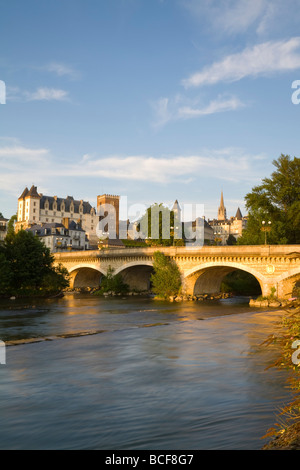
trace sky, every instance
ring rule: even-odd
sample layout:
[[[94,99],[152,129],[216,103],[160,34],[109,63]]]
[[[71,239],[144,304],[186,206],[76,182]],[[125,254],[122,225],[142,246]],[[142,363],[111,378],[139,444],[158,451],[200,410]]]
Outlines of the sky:
[[[234,216],[239,206],[246,216],[244,200],[246,194],[274,171],[272,161],[282,154],[299,157],[300,91],[300,0],[33,0],[0,0],[0,212],[9,219],[17,210],[17,199],[26,186],[36,185],[39,193],[86,200],[96,207],[96,195],[107,193],[127,197],[128,205],[162,203],[171,206],[177,198],[181,206],[198,203],[203,206],[206,218],[216,218],[222,190],[228,216]]]

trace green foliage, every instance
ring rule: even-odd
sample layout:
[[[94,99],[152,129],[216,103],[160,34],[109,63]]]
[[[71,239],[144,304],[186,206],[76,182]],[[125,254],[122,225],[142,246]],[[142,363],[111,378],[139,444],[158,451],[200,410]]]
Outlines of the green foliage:
[[[0,245],[0,293],[4,294],[8,293],[11,285],[12,279],[12,271],[11,266],[6,256],[5,250],[3,245]]]
[[[54,258],[51,254],[49,249],[36,237],[32,233],[21,230],[17,234],[11,233],[7,236],[4,243],[1,247],[0,256],[0,294],[3,295],[26,295],[36,293],[42,294],[55,293],[68,286],[68,278],[66,269],[60,266],[57,268],[53,267]]]
[[[125,247],[129,248],[140,247],[147,247],[147,246],[146,242],[139,240],[131,240],[123,239],[122,241]]]
[[[227,240],[227,245],[231,245],[230,246],[238,244],[237,243],[237,241],[234,235],[230,234]]]
[[[12,216],[8,222],[7,227],[7,235],[6,237],[7,239],[14,236],[15,233],[14,228],[14,224],[17,220],[17,216],[16,214]]]
[[[265,233],[261,230],[262,226],[262,221],[271,221],[271,230],[267,234],[267,243],[272,244],[296,244],[300,243],[300,159],[295,156],[292,160],[290,156],[282,154],[278,159],[272,162],[276,169],[269,178],[264,178],[261,185],[253,187],[252,192],[245,196],[246,206],[249,211],[249,217],[247,227],[242,236],[238,240],[238,245],[250,245],[263,244],[265,241]]]
[[[100,289],[95,292],[96,295],[102,295],[105,293],[111,292],[117,294],[124,294],[128,292],[129,288],[129,286],[124,282],[122,277],[121,274],[118,274],[114,275],[114,269],[110,267],[109,266],[107,273],[107,275],[102,277],[101,280],[101,284]]]
[[[162,252],[156,251],[153,256],[154,256],[154,261],[153,265],[154,269],[154,273],[151,275],[152,289],[155,294],[160,298],[168,298],[169,296],[176,295],[180,292],[181,284],[181,278],[179,269],[176,263],[172,260],[166,257]]]
[[[139,226],[140,232],[146,237],[148,246],[184,246],[184,239],[175,239],[174,231],[175,233],[174,225],[178,226],[181,222],[176,220],[174,216],[174,211],[171,211],[161,203],[159,204],[155,203],[148,208],[145,215],[140,219]]]
[[[228,292],[233,293],[237,295],[258,295],[261,291],[260,285],[256,278],[250,274],[244,271],[240,270],[235,270],[225,276],[222,282],[221,287],[221,292]]]

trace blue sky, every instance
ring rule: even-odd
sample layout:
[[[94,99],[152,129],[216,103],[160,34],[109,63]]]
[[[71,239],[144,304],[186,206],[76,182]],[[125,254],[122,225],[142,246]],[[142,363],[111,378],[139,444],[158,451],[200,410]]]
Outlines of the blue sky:
[[[292,83],[300,78],[300,0],[294,0],[58,0],[0,0],[1,21],[0,38],[0,79],[6,84],[6,104],[0,104],[0,211],[8,218],[16,212],[17,198],[26,186],[36,185],[40,193],[88,200],[95,206],[97,195],[105,193],[127,196],[129,204],[162,202],[169,205],[177,198],[180,203],[204,204],[206,218],[216,217],[222,189],[228,216],[235,215],[238,205],[245,215],[244,195],[273,171],[272,161],[282,153],[299,157],[300,105],[292,104]]]

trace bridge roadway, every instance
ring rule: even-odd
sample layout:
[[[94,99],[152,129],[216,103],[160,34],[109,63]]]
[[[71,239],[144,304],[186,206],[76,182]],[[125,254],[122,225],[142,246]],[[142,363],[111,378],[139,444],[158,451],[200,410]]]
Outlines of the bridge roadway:
[[[245,271],[253,275],[260,283],[262,295],[266,296],[270,294],[271,288],[275,287],[277,296],[282,299],[291,297],[294,284],[300,280],[300,245],[261,245],[257,246],[205,246],[200,248],[180,247],[119,248],[112,248],[99,251],[79,251],[55,253],[55,263],[64,265],[70,273],[71,287],[99,287],[101,276],[106,274],[109,267],[114,268],[114,274],[120,273],[132,289],[141,290],[148,290],[150,286],[150,276],[153,269],[153,252],[158,251],[162,252],[177,263],[181,273],[184,293],[189,294],[214,293],[219,292],[222,279],[230,272],[237,269]]]

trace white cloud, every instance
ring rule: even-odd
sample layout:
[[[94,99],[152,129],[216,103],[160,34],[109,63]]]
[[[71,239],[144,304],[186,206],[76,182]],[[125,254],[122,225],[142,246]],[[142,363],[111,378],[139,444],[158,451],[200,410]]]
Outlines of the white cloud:
[[[221,15],[216,15],[216,26],[220,28],[229,33],[242,32],[246,30],[262,16],[267,6],[266,0],[239,0],[237,1],[230,1],[225,3],[225,7],[220,11]]]
[[[156,157],[147,155],[112,155],[100,157],[85,154],[81,160],[67,165],[63,162],[55,160],[48,149],[41,148],[35,149],[19,145],[6,146],[0,147],[0,189],[10,191],[20,183],[24,187],[29,184],[48,185],[51,180],[56,181],[59,177],[80,178],[104,178],[113,180],[134,181],[142,181],[162,184],[176,182],[186,183],[195,179],[195,175],[199,177],[209,177],[237,181],[252,180],[257,177],[252,170],[255,161],[258,162],[254,165],[259,165],[259,155],[248,155],[242,149],[232,148],[226,148],[218,150],[203,150],[199,153],[192,155],[176,155]]]
[[[227,111],[235,110],[245,106],[245,104],[241,102],[237,97],[233,97],[226,99],[217,99],[210,102],[209,105],[203,108],[192,108],[188,106],[182,107],[178,109],[178,113],[179,117],[186,118],[201,116]]]
[[[227,81],[232,82],[240,80],[246,77],[255,77],[276,72],[282,72],[294,70],[300,68],[300,51],[297,52],[300,46],[300,37],[295,37],[285,41],[267,42],[246,48],[240,53],[233,54],[226,57],[222,60],[211,65],[192,75],[187,79],[183,80],[183,85],[187,88],[211,84],[215,84],[222,81]]]
[[[293,26],[297,32],[297,25],[299,22],[299,0],[221,0],[180,0],[181,5],[191,13],[192,17],[200,23],[202,28],[207,28],[209,31],[214,30],[216,34],[226,34],[230,35],[244,33],[250,30],[259,35],[281,30],[283,32],[287,25]]]
[[[24,92],[25,98],[26,96],[27,101],[53,101],[51,100],[59,101],[63,101],[68,99],[68,92],[64,90],[52,88],[43,87],[39,87],[35,92]]]
[[[50,72],[55,74],[60,77],[64,76],[68,76],[70,78],[75,79],[73,78],[78,78],[79,75],[77,71],[71,67],[62,63],[52,62],[44,67],[44,69]]]
[[[28,148],[21,146],[8,146],[4,147],[0,147],[0,158],[2,157],[16,158],[24,160],[24,161],[28,159],[33,160],[39,159],[44,156],[48,154],[49,151],[46,149],[34,149]]]
[[[69,94],[67,91],[60,89],[44,87],[40,87],[36,90],[31,92],[26,90],[22,90],[18,87],[7,87],[7,101],[29,102],[30,101],[69,101]]]
[[[183,120],[189,119],[221,112],[236,110],[245,106],[237,97],[220,95],[216,99],[211,101],[206,105],[200,104],[198,98],[191,99],[178,95],[174,99],[166,98],[162,98],[151,104],[152,105],[155,115],[154,127],[159,128],[165,125],[170,121]]]
[[[85,155],[84,160],[84,165],[80,164],[68,168],[68,175],[72,177],[93,177],[106,178],[114,180],[141,181],[158,183],[163,184],[174,182],[186,183],[195,180],[195,176],[217,178],[232,181],[252,181],[257,180],[257,176],[251,170],[256,156],[248,155],[240,149],[232,148],[217,150],[204,150],[200,153],[195,155],[179,155],[156,157],[144,155],[138,156],[110,156],[99,158]]]

